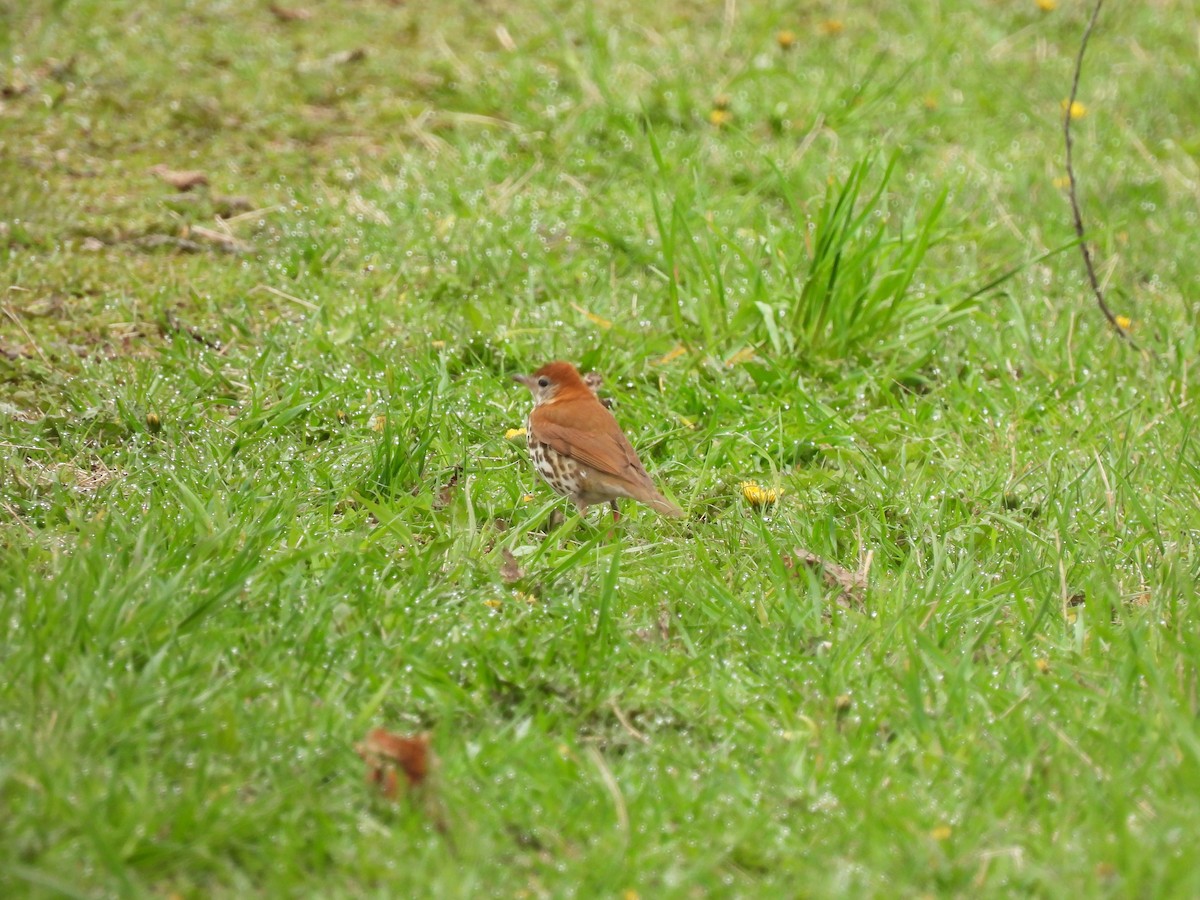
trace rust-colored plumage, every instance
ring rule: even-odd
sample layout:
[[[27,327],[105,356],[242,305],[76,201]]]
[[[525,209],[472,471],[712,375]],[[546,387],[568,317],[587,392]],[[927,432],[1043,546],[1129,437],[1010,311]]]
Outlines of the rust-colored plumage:
[[[513,378],[529,388],[534,397],[534,406],[528,417],[526,427],[527,446],[537,471],[555,491],[569,497],[582,514],[592,504],[610,502],[616,514],[618,498],[635,499],[668,516],[683,516],[683,511],[658,492],[637,455],[612,415],[570,363],[558,361],[543,366],[532,375],[517,375]]]

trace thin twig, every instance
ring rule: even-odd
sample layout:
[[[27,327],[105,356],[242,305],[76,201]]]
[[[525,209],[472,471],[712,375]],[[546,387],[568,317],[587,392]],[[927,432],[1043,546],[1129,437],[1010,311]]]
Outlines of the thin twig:
[[[596,748],[588,747],[588,754],[598,769],[602,782],[612,798],[620,832],[627,837],[629,833],[629,818],[626,803],[617,782],[602,756]]]
[[[36,532],[29,526],[18,512],[6,502],[0,500],[0,506],[12,516],[15,521],[23,527],[28,532],[30,536],[36,536]]]
[[[1064,133],[1066,152],[1066,165],[1069,184],[1069,198],[1073,214],[1074,227],[1090,283],[1100,309],[1119,336],[1129,342],[1131,346],[1137,349],[1128,332],[1119,322],[1107,303],[1097,277],[1091,254],[1085,239],[1085,230],[1077,197],[1076,177],[1073,166],[1073,143],[1071,131],[1072,113],[1075,106],[1085,51],[1104,0],[1097,0],[1090,19],[1082,37],[1075,65],[1071,90],[1064,116]]]
[[[307,309],[315,311],[319,309],[318,305],[265,284],[260,284],[251,289],[251,293],[262,290],[280,298],[288,300]]]
[[[643,744],[649,744],[650,742],[646,735],[634,728],[617,705],[615,701],[610,703],[610,708],[621,725],[631,737]]]

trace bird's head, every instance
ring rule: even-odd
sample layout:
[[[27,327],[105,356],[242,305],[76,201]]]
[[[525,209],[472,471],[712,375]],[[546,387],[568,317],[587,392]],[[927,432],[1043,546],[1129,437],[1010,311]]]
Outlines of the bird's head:
[[[574,366],[567,362],[555,361],[543,366],[531,375],[515,374],[512,379],[528,387],[534,397],[535,407],[552,401],[558,397],[581,391],[585,394],[592,393]]]

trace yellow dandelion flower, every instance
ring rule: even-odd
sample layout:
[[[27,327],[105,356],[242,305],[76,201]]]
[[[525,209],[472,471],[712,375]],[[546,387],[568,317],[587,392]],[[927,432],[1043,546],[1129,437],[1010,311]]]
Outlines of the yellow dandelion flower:
[[[535,499],[533,494],[526,494],[522,496],[522,503],[526,504],[531,503]]]
[[[1132,325],[1132,321],[1129,317],[1122,315],[1117,315],[1115,318],[1117,325],[1122,329],[1128,331]]]
[[[1057,0],[1036,0],[1037,5],[1040,10],[1044,12],[1050,12],[1057,8]]]
[[[1040,673],[1045,674],[1049,672],[1050,668],[1049,662],[1043,658],[1038,658],[1035,662],[1035,666]]]
[[[526,433],[525,428],[511,428],[506,431],[504,436],[506,440],[516,440],[514,439],[525,437]]]
[[[780,48],[786,50],[791,48],[794,44],[796,40],[796,36],[794,32],[789,30],[781,30],[776,37],[777,43]]]
[[[840,34],[844,31],[845,25],[840,19],[830,19],[823,22],[818,26],[820,31],[826,35],[832,36]]]
[[[441,349],[446,346],[446,342],[443,340],[434,340],[431,342],[431,346],[437,349]]]
[[[622,892],[622,900],[640,900],[640,894],[635,890],[631,888]]]
[[[503,604],[501,600],[497,599],[489,599],[484,601],[485,605],[492,609],[498,609],[502,608]]]
[[[1077,100],[1070,103],[1070,119],[1075,120],[1082,119],[1087,113],[1087,109],[1085,105]],[[1064,100],[1061,105],[1063,110],[1066,111],[1068,107],[1068,101]]]
[[[710,124],[716,127],[722,127],[729,123],[732,119],[732,113],[726,109],[718,108],[713,108],[708,115],[708,120]]]
[[[757,507],[773,504],[777,502],[782,493],[780,489],[764,488],[752,481],[741,482],[739,487],[745,500],[751,505]]]
[[[948,840],[952,834],[952,830],[950,826],[946,825],[941,825],[934,828],[930,831],[930,837],[939,842]]]
[[[1067,188],[1070,184],[1070,180],[1068,176],[1059,176],[1054,179],[1053,182],[1054,187],[1061,189]]]

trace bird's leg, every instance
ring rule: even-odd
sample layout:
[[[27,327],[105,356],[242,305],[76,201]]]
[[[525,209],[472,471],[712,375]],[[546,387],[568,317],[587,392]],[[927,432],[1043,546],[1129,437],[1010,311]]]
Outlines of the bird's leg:
[[[614,498],[611,502],[614,523],[619,521],[620,515],[618,506],[617,502]]]

